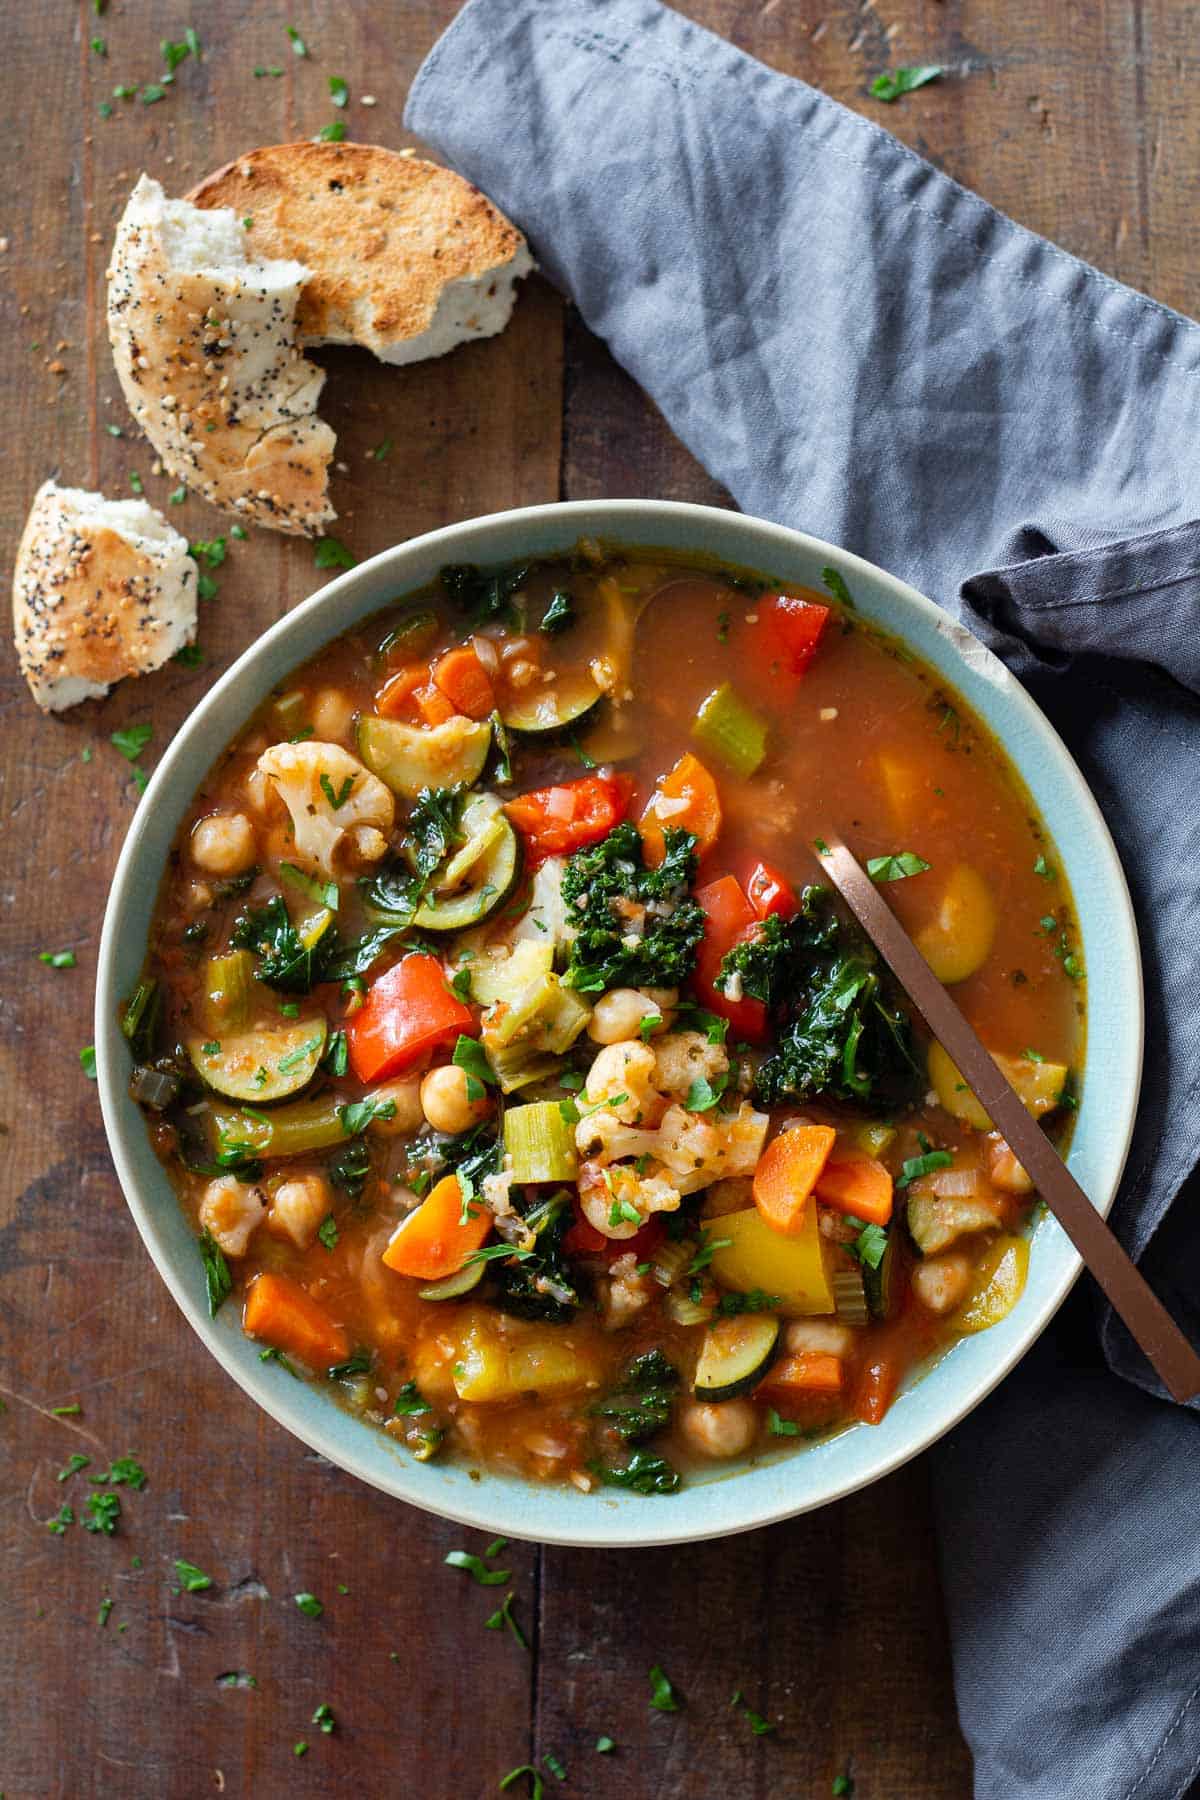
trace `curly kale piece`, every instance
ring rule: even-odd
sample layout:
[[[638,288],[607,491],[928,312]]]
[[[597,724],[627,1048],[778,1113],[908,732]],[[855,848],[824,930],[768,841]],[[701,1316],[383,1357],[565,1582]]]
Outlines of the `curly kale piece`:
[[[664,831],[665,856],[658,868],[645,867],[642,840],[633,823],[618,824],[602,841],[569,857],[561,886],[568,920],[576,931],[564,983],[582,992],[597,993],[616,987],[677,987],[691,973],[704,928],[704,911],[688,893],[698,865],[693,834],[670,826]]]
[[[275,894],[260,907],[250,909],[235,920],[230,939],[232,947],[251,949],[258,958],[257,977],[267,985],[284,992],[306,994],[322,976],[320,970],[320,943],[306,947],[290,918],[283,896]]]
[[[921,1080],[908,1014],[890,995],[872,949],[837,919],[825,888],[807,887],[793,919],[768,918],[748,941],[733,948],[723,959],[718,982],[726,991],[738,979],[741,993],[765,1002],[775,1021],[775,1048],[756,1073],[755,1094],[763,1104],[790,1103],[821,1095],[851,1102],[901,1104],[915,1097]]]
[[[679,1383],[678,1372],[661,1351],[654,1348],[633,1359],[624,1371],[620,1389],[592,1406],[592,1414],[606,1421],[613,1432],[627,1443],[635,1444],[653,1436],[670,1423],[674,1389]]]
[[[638,1448],[624,1465],[595,1462],[589,1465],[592,1472],[605,1484],[627,1488],[642,1495],[672,1494],[680,1487],[680,1476],[677,1470],[665,1459]]]
[[[503,618],[519,626],[521,622],[512,603],[513,597],[527,579],[530,572],[528,564],[516,565],[506,569],[486,571],[470,564],[444,566],[439,573],[443,588],[452,603],[463,612],[472,624],[481,624],[493,618]]]
[[[492,1268],[497,1284],[493,1299],[499,1310],[529,1320],[547,1323],[570,1323],[575,1317],[581,1299],[573,1276],[565,1261],[561,1243],[574,1218],[570,1198],[564,1189],[535,1204],[524,1216],[525,1226],[534,1233],[533,1254],[514,1261],[498,1261]]]
[[[360,888],[367,908],[394,928],[402,929],[410,925],[435,872],[463,840],[461,821],[466,792],[464,786],[447,789],[422,789],[415,800],[407,822],[400,855],[389,858],[374,874],[360,879]]]

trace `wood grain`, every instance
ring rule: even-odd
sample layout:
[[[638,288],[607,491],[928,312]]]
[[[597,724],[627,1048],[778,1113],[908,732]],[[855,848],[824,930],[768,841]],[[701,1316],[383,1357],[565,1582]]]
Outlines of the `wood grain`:
[[[530,1650],[483,1626],[497,1599],[441,1561],[466,1534],[370,1492],[296,1445],[226,1381],[185,1327],[142,1250],[111,1173],[92,1088],[81,1074],[102,899],[137,794],[107,736],[135,719],[154,723],[150,764],[194,702],[253,635],[320,583],[310,548],[260,533],[232,550],[202,624],[203,669],[170,671],[56,722],[35,715],[6,644],[0,678],[4,837],[0,1153],[0,1792],[16,1797],[411,1793],[442,1800],[493,1794],[504,1771],[549,1752],[565,1761],[571,1790],[605,1797],[825,1796],[835,1773],[852,1773],[858,1800],[965,1800],[970,1764],[955,1721],[923,1463],[820,1515],[714,1545],[629,1555],[511,1547],[504,1554]],[[328,76],[350,81],[350,133],[400,147],[403,98],[416,65],[455,11],[454,0],[379,0],[371,8],[211,0],[191,16],[206,45],[159,105],[102,101],[119,82],[154,79],[161,36],[181,36],[188,12],[149,0],[112,0],[102,19],[79,0],[72,8],[21,8],[7,21],[1,81],[9,120],[30,120],[0,222],[0,375],[9,437],[0,476],[0,521],[10,556],[34,488],[46,475],[128,492],[130,471],[191,537],[216,536],[223,522],[197,500],[175,508],[125,416],[102,332],[103,272],[114,219],[143,166],[178,192],[247,145],[316,132],[331,116]],[[872,116],[1032,227],[1174,305],[1194,309],[1198,233],[1188,179],[1196,157],[1194,20],[1169,0],[1066,4],[957,0],[681,0],[682,11]],[[410,371],[387,371],[356,353],[330,353],[327,415],[339,433],[338,533],[360,556],[445,521],[529,501],[643,493],[729,503],[557,296],[531,281],[506,336]],[[150,1471],[145,1492],[122,1490],[122,1528],[114,1538],[44,1528],[65,1499],[82,1508],[86,1478],[55,1479],[73,1451],[101,1466],[132,1450]],[[885,65],[943,61],[949,76],[894,109],[870,101],[866,85]],[[647,1670],[662,1663],[685,1698],[674,1716],[648,1709]],[[207,1593],[174,1593],[177,1556],[214,1576]],[[735,1688],[779,1729],[759,1738],[729,1699]],[[55,973],[35,961],[40,949],[75,948],[79,968]],[[307,1589],[326,1605],[319,1621],[302,1615],[291,1596]],[[327,1737],[310,1716],[325,1701],[338,1721]],[[293,55],[285,25],[298,27],[312,54]]]

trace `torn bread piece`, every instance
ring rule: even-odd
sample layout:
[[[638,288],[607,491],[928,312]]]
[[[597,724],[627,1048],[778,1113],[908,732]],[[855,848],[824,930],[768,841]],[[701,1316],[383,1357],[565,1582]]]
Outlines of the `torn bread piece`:
[[[296,306],[308,269],[294,260],[256,262],[248,252],[246,228],[231,210],[205,210],[165,197],[161,185],[143,174],[135,187],[117,229],[108,281],[108,329],[117,370],[128,406],[169,472],[217,506],[248,520],[294,534],[315,534],[335,516],[325,493],[335,434],[315,414],[325,375],[296,346]]]
[[[13,588],[13,625],[19,664],[37,704],[45,711],[60,712],[86,699],[103,697],[116,680],[155,670],[196,636],[198,571],[185,539],[143,499],[108,500],[102,494],[46,482],[38,490],[17,552]]]
[[[452,170],[375,145],[300,142],[253,150],[210,176],[188,195],[200,207],[229,207],[243,221],[250,253],[260,257],[296,257],[308,268],[297,316],[299,338],[305,344],[357,344],[391,365],[406,364],[444,354],[459,344],[502,332],[512,312],[517,281],[535,267],[523,234],[476,188]]]

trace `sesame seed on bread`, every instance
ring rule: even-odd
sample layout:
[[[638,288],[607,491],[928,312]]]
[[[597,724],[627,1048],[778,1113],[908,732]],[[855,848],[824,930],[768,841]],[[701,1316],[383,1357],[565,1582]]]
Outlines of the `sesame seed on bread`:
[[[13,626],[19,663],[36,702],[44,711],[61,711],[86,699],[102,697],[114,681],[156,669],[196,635],[197,572],[185,539],[143,499],[106,500],[103,495],[46,481],[37,493],[17,552],[13,588]]]
[[[395,365],[441,355],[456,345],[502,331],[513,309],[516,282],[534,266],[525,238],[481,192],[453,170],[372,144],[298,142],[253,150],[206,178],[187,197],[199,207],[228,207],[244,221],[248,250],[258,258],[297,258],[307,269],[297,315],[298,338],[305,344],[358,344]]]
[[[258,261],[248,252],[247,231],[232,211],[198,209],[186,201],[166,199],[160,184],[143,175],[135,186],[117,229],[108,281],[108,329],[117,371],[130,410],[170,473],[217,506],[246,520],[296,534],[316,533],[335,516],[325,493],[335,435],[315,414],[325,375],[296,345],[296,306],[308,270],[296,261]]]

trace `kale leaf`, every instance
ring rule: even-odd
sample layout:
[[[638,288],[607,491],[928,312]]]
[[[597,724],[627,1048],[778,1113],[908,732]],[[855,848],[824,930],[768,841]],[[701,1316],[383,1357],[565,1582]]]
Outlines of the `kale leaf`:
[[[258,958],[257,977],[267,985],[284,992],[306,994],[322,976],[320,970],[320,941],[306,947],[289,915],[283,896],[275,894],[260,907],[250,909],[235,920],[230,937],[231,947],[251,949]]]
[[[658,868],[645,867],[642,841],[634,824],[625,822],[600,842],[569,857],[563,878],[562,893],[568,919],[576,931],[564,983],[582,992],[600,992],[616,987],[678,987],[691,972],[704,930],[704,912],[688,891],[697,869],[694,835],[670,826],[664,832],[665,856]]]
[[[492,1298],[499,1310],[525,1319],[548,1323],[568,1323],[574,1319],[581,1297],[564,1259],[562,1241],[574,1218],[569,1195],[563,1190],[534,1205],[524,1216],[525,1226],[534,1233],[533,1254],[518,1260],[498,1262],[492,1266],[498,1287]]]
[[[628,1444],[639,1443],[665,1428],[670,1422],[674,1389],[679,1381],[678,1372],[661,1351],[653,1349],[633,1359],[624,1372],[620,1389],[593,1405],[591,1411],[593,1415],[606,1421],[613,1432]]]
[[[472,564],[446,565],[440,572],[442,586],[452,603],[464,613],[473,625],[503,616],[519,626],[521,622],[512,603],[512,597],[528,578],[529,566],[524,564],[497,571],[485,571]]]
[[[401,854],[388,860],[375,874],[359,882],[366,906],[395,929],[402,929],[410,925],[434,873],[462,840],[461,819],[466,789],[459,787],[448,789],[422,789],[415,801],[407,823]]]
[[[797,969],[812,952],[833,950],[839,941],[841,927],[828,902],[828,891],[816,885],[804,888],[798,912],[786,921],[774,913],[761,922],[753,935],[724,954],[716,984],[725,992],[731,977],[740,976],[742,994],[763,1001],[772,1011],[785,1004],[796,986]]]
[[[668,1494],[675,1492],[680,1485],[680,1475],[665,1459],[639,1449],[634,1451],[627,1463],[621,1465],[596,1462],[589,1465],[593,1473],[605,1484],[624,1487],[643,1495]]]

